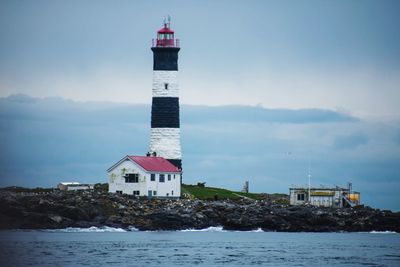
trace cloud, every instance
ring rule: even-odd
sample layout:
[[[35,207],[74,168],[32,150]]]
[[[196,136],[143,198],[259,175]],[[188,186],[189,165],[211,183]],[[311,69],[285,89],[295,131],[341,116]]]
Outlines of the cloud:
[[[215,107],[183,105],[181,109],[181,123],[184,175],[184,183],[206,182],[210,185],[240,190],[245,180],[249,180],[251,189],[257,192],[286,192],[290,186],[306,184],[308,161],[311,165],[314,185],[343,185],[352,180],[355,189],[362,192],[363,200],[369,205],[400,210],[400,198],[394,190],[388,190],[388,196],[380,198],[374,186],[377,180],[394,187],[400,187],[400,175],[398,171],[400,148],[393,137],[398,133],[398,128],[384,124],[370,123],[336,111],[313,109],[300,110],[280,109],[268,109],[251,106],[221,106]],[[103,102],[80,102],[57,98],[34,98],[23,95],[14,95],[6,98],[0,98],[0,148],[3,152],[0,156],[0,186],[13,185],[32,186],[53,186],[62,181],[75,180],[83,182],[107,182],[106,169],[123,156],[129,154],[143,155],[147,152],[150,132],[150,105]]]
[[[337,136],[334,141],[334,147],[340,149],[354,149],[362,145],[363,145],[367,144],[369,140],[367,136],[365,134],[359,133],[353,133],[353,134],[341,136]]]
[[[400,130],[396,133],[395,133],[393,138],[394,142],[398,144],[399,146],[400,144]]]
[[[325,109],[300,109],[296,110],[288,109],[268,109],[260,107],[242,106],[233,105],[212,107],[200,106],[195,106],[183,105],[182,110],[183,115],[182,119],[189,123],[217,122],[221,121],[226,122],[244,122],[248,123],[263,122],[286,123],[315,123],[356,121],[358,119],[347,114]]]
[[[322,2],[314,2],[312,10],[308,6],[265,1],[239,2],[227,5],[226,2],[192,3],[183,4],[177,0],[156,4],[165,8],[154,9],[154,5],[143,1],[128,1],[115,5],[108,3],[96,5],[78,2],[52,5],[40,0],[23,6],[9,1],[1,3],[0,14],[1,49],[0,54],[0,97],[13,93],[23,93],[41,97],[54,95],[76,100],[97,101],[128,101],[134,103],[149,103],[151,98],[152,61],[151,42],[159,28],[166,9],[174,12],[172,26],[181,40],[182,48],[179,55],[179,75],[182,103],[193,105],[255,105],[259,103],[268,108],[302,109],[307,108],[335,109],[340,108],[348,110],[355,116],[363,118],[374,116],[379,121],[382,117],[399,118],[400,78],[400,40],[398,34],[399,17],[397,13],[399,3],[380,4],[370,2],[363,4],[363,12],[359,12],[359,6],[341,2],[333,3],[328,6]]]

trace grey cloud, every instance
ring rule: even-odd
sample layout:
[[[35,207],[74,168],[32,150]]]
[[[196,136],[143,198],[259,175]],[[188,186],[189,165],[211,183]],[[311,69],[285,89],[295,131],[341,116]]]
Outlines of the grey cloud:
[[[122,121],[140,123],[148,123],[150,116],[150,106],[143,104],[119,104],[107,102],[77,102],[60,98],[45,98],[41,99],[19,94],[0,99],[0,116],[11,117],[18,119],[53,120],[62,120],[73,123],[76,116],[80,118],[75,123],[84,120],[91,123],[99,123],[106,124],[112,121]],[[228,122],[258,122],[291,123],[299,124],[310,123],[349,122],[357,121],[358,119],[347,114],[329,110],[319,109],[301,109],[297,110],[285,109],[266,109],[261,107],[241,106],[220,106],[216,107],[202,106],[182,105],[181,112],[182,122],[187,123]]]
[[[329,185],[333,184],[344,185],[350,178],[356,189],[362,192],[364,200],[370,205],[387,208],[400,209],[397,195],[391,191],[391,195],[379,202],[373,196],[377,194],[370,185],[378,178],[399,188],[398,158],[392,138],[396,129],[387,126],[383,137],[387,159],[382,159],[372,146],[376,136],[368,130],[374,126],[337,112],[321,110],[278,110],[239,106],[215,107],[182,105],[182,138],[184,173],[184,183],[203,181],[210,185],[240,190],[245,179],[249,180],[255,192],[285,192],[293,184],[301,185],[305,183],[308,159],[312,162],[313,182]],[[0,99],[0,186],[12,185],[33,186],[53,186],[63,180],[76,180],[84,182],[107,182],[105,169],[126,154],[143,154],[147,152],[150,129],[150,106],[93,102],[76,102],[58,98],[30,98],[26,96],[13,96]],[[363,145],[363,151],[351,150],[342,153],[344,148],[354,148]]]
[[[396,133],[395,134],[393,138],[394,142],[399,145],[400,145],[400,130]]]
[[[334,147],[338,149],[353,149],[366,144],[368,143],[369,139],[365,134],[359,133],[352,133],[354,134],[347,135],[337,136],[334,141]]]
[[[216,122],[221,121],[227,122],[231,121],[240,122],[263,122],[286,123],[318,123],[341,122],[348,122],[357,121],[358,119],[347,114],[329,110],[319,109],[301,109],[297,110],[285,109],[266,109],[261,107],[241,106],[231,105],[233,106],[220,106],[216,107],[198,106],[182,106],[183,114],[183,120],[195,123],[211,122],[212,121]]]

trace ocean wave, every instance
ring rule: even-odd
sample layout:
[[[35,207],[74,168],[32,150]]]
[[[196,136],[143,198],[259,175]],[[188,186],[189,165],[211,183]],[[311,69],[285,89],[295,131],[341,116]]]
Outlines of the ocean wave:
[[[393,231],[371,231],[367,233],[376,234],[397,234],[397,232]]]
[[[191,229],[179,230],[182,232],[227,232],[227,230],[224,230],[222,226],[219,226],[215,227],[210,227],[202,229]]]
[[[257,229],[249,231],[252,232],[263,232],[265,231],[260,228]]]
[[[240,231],[228,230],[224,230],[222,226],[218,226],[216,227],[210,227],[202,229],[190,229],[180,230],[180,232],[264,232],[261,228],[255,229],[256,230],[244,231]]]
[[[52,232],[73,233],[92,233],[115,232],[135,232],[140,231],[139,229],[133,226],[129,226],[127,229],[110,227],[106,226],[99,227],[91,226],[93,227],[85,228],[73,227],[69,227],[61,229],[47,229],[42,231],[48,232]],[[244,231],[226,230],[221,226],[214,226],[210,227],[201,229],[193,229],[177,230],[180,232],[265,232],[260,228],[248,231]],[[158,230],[154,231],[145,231],[148,232],[161,232]]]
[[[133,226],[129,226],[128,229],[128,231],[132,231],[133,232],[139,231],[139,229]]]
[[[57,232],[74,233],[78,233],[97,232],[127,232],[127,231],[121,228],[117,228],[105,226],[99,227],[91,226],[93,227],[85,228],[73,227],[69,227],[62,229],[49,229],[44,231],[51,232]]]

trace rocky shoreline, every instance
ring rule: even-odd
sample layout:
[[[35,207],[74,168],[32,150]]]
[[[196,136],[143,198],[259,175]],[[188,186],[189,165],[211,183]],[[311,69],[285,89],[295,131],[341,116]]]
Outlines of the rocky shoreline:
[[[111,194],[96,191],[68,192],[57,191],[44,194],[27,194],[0,190],[0,229],[59,229],[69,227],[98,227],[105,226],[126,228],[134,227],[140,230],[169,230],[202,229],[214,226],[221,226],[226,230],[254,230],[260,228],[265,231],[306,232],[331,232],[344,231],[353,232],[376,231],[391,231],[400,232],[400,213],[360,206],[360,207],[342,209],[320,208],[305,206],[291,206],[277,203],[267,200],[254,200],[244,199],[233,201],[226,200],[212,201],[193,200],[137,199],[131,196]]]

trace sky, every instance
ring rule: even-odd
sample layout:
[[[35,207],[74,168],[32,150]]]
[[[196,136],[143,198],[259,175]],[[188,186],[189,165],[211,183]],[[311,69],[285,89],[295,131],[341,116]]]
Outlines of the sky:
[[[400,198],[396,193],[400,188],[400,19],[400,3],[396,1],[142,1],[39,1],[0,1],[0,130],[2,155],[0,159],[1,185],[52,186],[61,180],[73,179],[106,182],[105,168],[127,154],[143,154],[147,151],[149,135],[152,71],[151,41],[167,15],[172,17],[171,26],[180,40],[179,69],[184,175],[187,182],[206,181],[208,185],[240,190],[245,180],[250,180],[250,187],[260,192],[287,192],[290,186],[305,184],[309,164],[315,184],[344,186],[351,180],[355,189],[361,191],[362,200],[371,206],[400,210]]]

